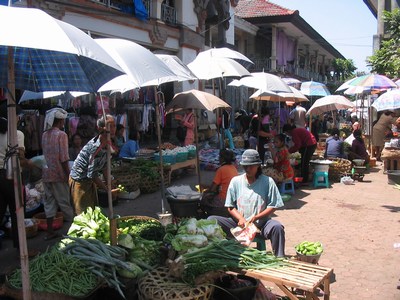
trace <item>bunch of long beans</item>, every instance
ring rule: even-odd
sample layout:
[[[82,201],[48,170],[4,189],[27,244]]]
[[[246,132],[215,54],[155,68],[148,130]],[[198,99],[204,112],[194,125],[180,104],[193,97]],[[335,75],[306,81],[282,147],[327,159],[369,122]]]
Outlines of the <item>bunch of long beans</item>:
[[[122,297],[126,298],[120,288],[124,286],[117,277],[117,268],[124,269],[130,271],[131,269],[129,265],[124,261],[127,251],[120,247],[116,246],[107,245],[96,239],[86,239],[71,237],[67,237],[73,241],[68,243],[59,249],[70,256],[71,256],[80,260],[85,263],[88,270],[104,280],[109,286],[114,288],[119,292]]]
[[[216,270],[239,269],[262,269],[266,268],[279,267],[283,265],[282,258],[277,257],[272,254],[249,247],[244,246],[235,240],[223,240],[214,242],[205,247],[194,250],[186,253],[177,259],[184,264],[184,270],[181,278],[186,282],[192,284],[196,277],[207,272]]]
[[[53,248],[31,260],[29,264],[29,273],[32,291],[64,294],[69,296],[78,297],[86,296],[95,289],[98,283],[97,276],[92,273],[82,261],[74,257],[65,254]],[[8,277],[8,281],[11,286],[18,289],[22,289],[21,269],[18,269]]]

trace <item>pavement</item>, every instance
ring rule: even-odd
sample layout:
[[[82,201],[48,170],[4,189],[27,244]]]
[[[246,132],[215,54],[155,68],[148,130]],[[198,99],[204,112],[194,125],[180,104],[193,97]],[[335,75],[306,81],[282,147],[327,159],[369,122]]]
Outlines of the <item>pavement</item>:
[[[395,189],[387,183],[387,175],[383,174],[383,166],[379,165],[366,174],[362,182],[356,182],[352,185],[346,185],[339,183],[331,183],[330,188],[314,188],[307,186],[300,187],[295,190],[295,194],[289,201],[285,203],[285,207],[276,211],[275,218],[285,226],[286,236],[286,255],[295,255],[294,246],[303,241],[320,241],[323,245],[324,251],[319,261],[319,265],[335,269],[331,281],[331,299],[349,300],[356,299],[380,299],[391,300],[400,299],[400,291],[397,287],[400,283],[400,248],[395,248],[394,243],[400,243],[400,190]],[[134,200],[120,200],[114,209],[116,214],[123,216],[132,215],[140,215],[156,217],[156,213],[161,211],[161,193],[158,191],[152,194],[142,195]],[[12,248],[11,240],[7,238],[3,240],[0,252],[0,274],[5,274],[19,265],[18,255],[16,250]],[[173,177],[172,185],[186,184],[194,187],[197,183],[198,178],[192,169],[181,173],[178,177]],[[43,251],[58,240],[44,241],[45,232],[40,232],[36,237],[28,239],[28,247]],[[209,171],[201,171],[202,183],[211,183],[214,173]],[[284,295],[273,283],[263,282],[277,295]],[[69,229],[66,223],[59,233],[64,233]],[[271,249],[268,241],[266,249]]]

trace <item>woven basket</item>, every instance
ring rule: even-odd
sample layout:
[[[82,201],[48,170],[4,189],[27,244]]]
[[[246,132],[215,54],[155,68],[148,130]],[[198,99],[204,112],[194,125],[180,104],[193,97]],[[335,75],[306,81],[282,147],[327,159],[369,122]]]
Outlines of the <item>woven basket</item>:
[[[214,286],[210,285],[200,285],[193,287],[179,281],[168,274],[168,268],[163,267],[153,270],[144,277],[139,280],[138,287],[138,295],[140,300],[164,300],[168,299],[187,300],[203,300],[210,299],[213,293]]]
[[[159,190],[161,182],[161,177],[156,178],[144,177],[142,178],[141,178],[139,187],[142,194],[147,194],[157,192],[155,191]]]
[[[350,160],[340,158],[336,158],[334,159],[329,159],[335,163],[330,164],[329,169],[329,179],[332,181],[336,182],[340,182],[341,177],[347,175],[351,173],[352,164]]]
[[[113,175],[117,185],[121,184],[125,189],[128,192],[132,192],[138,190],[140,185],[140,181],[141,179],[140,174],[131,172],[127,172],[123,173],[119,173],[114,173]]]

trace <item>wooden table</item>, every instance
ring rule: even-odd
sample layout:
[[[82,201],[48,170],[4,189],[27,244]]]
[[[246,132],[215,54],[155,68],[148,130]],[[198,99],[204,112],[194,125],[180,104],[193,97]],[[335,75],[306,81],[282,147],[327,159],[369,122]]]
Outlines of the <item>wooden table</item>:
[[[171,184],[171,176],[173,171],[180,169],[189,167],[194,165],[196,168],[196,175],[198,171],[197,168],[196,158],[192,158],[194,159],[190,159],[183,162],[178,162],[174,164],[170,165],[168,173],[168,185]]]
[[[258,270],[246,270],[243,274],[270,282],[272,282],[276,285],[292,300],[299,300],[298,296],[293,293],[293,289],[299,289],[303,291],[307,300],[318,300],[320,299],[316,292],[319,287],[323,292],[323,300],[329,300],[330,296],[330,278],[333,273],[333,269],[317,265],[295,260],[283,260],[284,266],[279,268],[270,268]]]

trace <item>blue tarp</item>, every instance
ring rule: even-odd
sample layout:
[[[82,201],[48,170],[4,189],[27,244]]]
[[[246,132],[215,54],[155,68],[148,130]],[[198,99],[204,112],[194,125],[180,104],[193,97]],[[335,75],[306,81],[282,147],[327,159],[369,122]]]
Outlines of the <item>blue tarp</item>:
[[[148,18],[148,13],[144,5],[142,0],[134,0],[135,14],[136,17],[142,20],[147,20]]]

